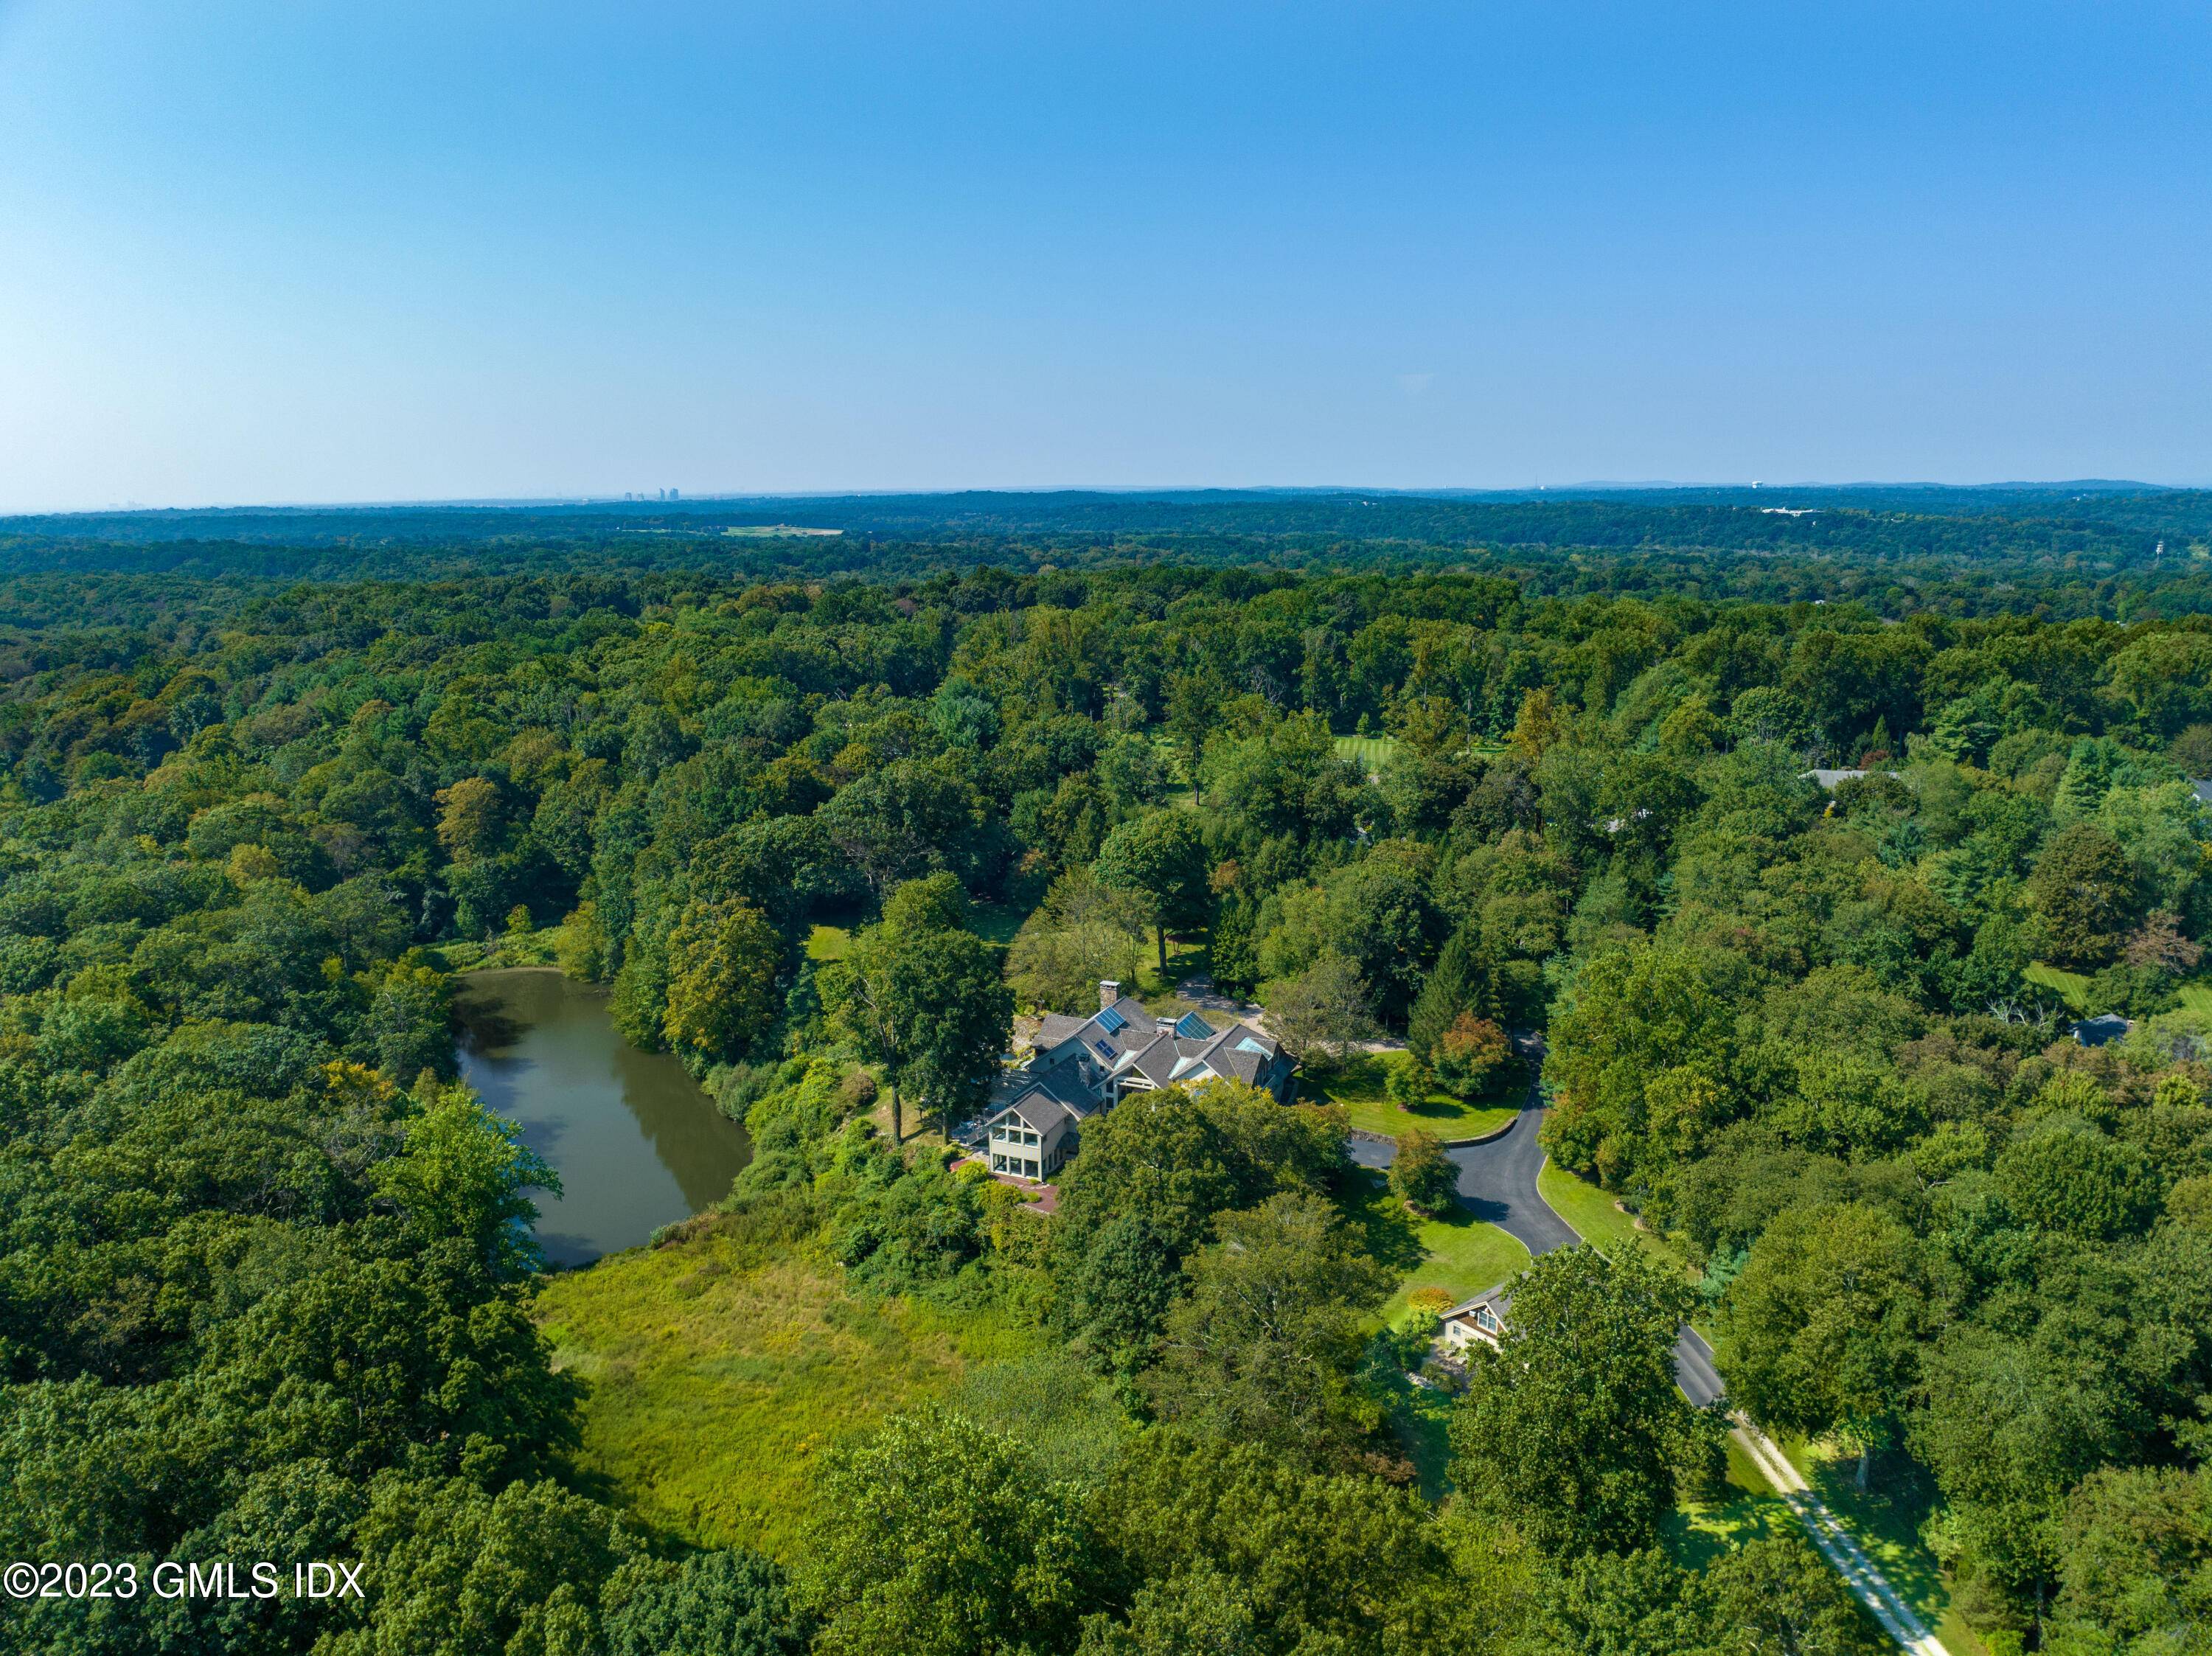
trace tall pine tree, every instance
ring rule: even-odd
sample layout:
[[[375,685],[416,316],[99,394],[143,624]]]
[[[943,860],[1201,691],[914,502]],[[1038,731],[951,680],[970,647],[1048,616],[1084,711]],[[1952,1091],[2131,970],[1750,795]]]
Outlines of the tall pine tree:
[[[1412,1007],[1408,1022],[1408,1046],[1419,1063],[1429,1065],[1443,1036],[1462,1013],[1471,1011],[1480,1016],[1492,1016],[1490,974],[1475,927],[1464,925],[1446,942]]]

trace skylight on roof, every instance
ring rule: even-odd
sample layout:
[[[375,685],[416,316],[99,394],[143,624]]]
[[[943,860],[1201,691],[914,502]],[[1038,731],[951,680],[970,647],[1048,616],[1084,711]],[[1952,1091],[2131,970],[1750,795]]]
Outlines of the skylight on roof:
[[[1127,1025],[1127,1020],[1112,1007],[1103,1009],[1097,1016],[1097,1022],[1110,1034],[1117,1033]]]
[[[1253,1038],[1248,1036],[1237,1041],[1236,1050],[1251,1052],[1265,1057],[1269,1055],[1267,1048]]]
[[[1196,1012],[1186,1012],[1177,1022],[1175,1027],[1177,1034],[1188,1039],[1206,1039],[1215,1034],[1212,1029]]]
[[[1115,1049],[1105,1040],[1095,1040],[1091,1043],[1095,1051],[1110,1065],[1116,1061],[1117,1056]]]

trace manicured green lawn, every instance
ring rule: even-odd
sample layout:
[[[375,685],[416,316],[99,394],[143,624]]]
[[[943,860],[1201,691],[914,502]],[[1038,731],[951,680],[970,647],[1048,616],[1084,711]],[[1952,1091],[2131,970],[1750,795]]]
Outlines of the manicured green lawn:
[[[980,1365],[1032,1357],[1045,1346],[1040,1335],[990,1311],[946,1312],[901,1300],[865,1301],[847,1291],[836,1270],[792,1251],[763,1254],[717,1234],[666,1247],[631,1251],[547,1281],[535,1311],[561,1368],[586,1380],[580,1460],[586,1471],[605,1477],[647,1522],[699,1544],[748,1544],[788,1560],[799,1541],[821,1452],[840,1436],[892,1412],[950,1392]]]
[[[1324,1076],[1306,1075],[1301,1081],[1301,1098],[1342,1106],[1352,1127],[1395,1137],[1417,1126],[1446,1140],[1478,1137],[1503,1126],[1517,1113],[1523,1085],[1517,1074],[1506,1086],[1469,1103],[1437,1092],[1409,1110],[1400,1110],[1387,1096],[1386,1078],[1389,1067],[1411,1062],[1404,1053],[1362,1053]]]
[[[2067,972],[2045,963],[2037,963],[2027,968],[2022,974],[2027,981],[2058,994],[2078,1016],[2089,1016],[2087,998],[2090,979],[2085,974]]]
[[[1605,1252],[1624,1247],[1640,1247],[1672,1259],[1659,1238],[1638,1228],[1632,1216],[1619,1209],[1611,1193],[1547,1161],[1538,1176],[1539,1192],[1547,1204],[1586,1240]]]
[[[2028,967],[2022,975],[2031,983],[2057,994],[2076,1016],[2087,1016],[2112,1009],[2108,1006],[2098,1007],[2089,1004],[2089,975],[2067,972],[2043,962]],[[2212,1016],[2212,974],[2205,974],[2177,986],[2181,1009],[2202,1016]]]
[[[2212,1016],[2212,980],[2200,979],[2178,986],[2178,992],[2182,1009],[2202,1016]]]
[[[1528,1266],[1531,1257],[1526,1247],[1504,1230],[1477,1219],[1464,1210],[1417,1223],[1416,1236],[1423,1254],[1422,1261],[1402,1282],[1382,1309],[1386,1320],[1395,1319],[1416,1289],[1435,1287],[1449,1291],[1455,1300],[1462,1300],[1513,1277]]]
[[[1544,1200],[1587,1241],[1610,1255],[1625,1247],[1642,1248],[1650,1259],[1669,1271],[1695,1278],[1702,1273],[1664,1237],[1638,1226],[1632,1216],[1614,1205],[1614,1198],[1596,1185],[1547,1162],[1539,1174],[1538,1188]],[[1717,1349],[1718,1334],[1709,1318],[1701,1313],[1692,1319],[1692,1326]]]
[[[1396,738],[1352,736],[1334,737],[1334,750],[1338,757],[1353,760],[1369,774],[1378,774],[1397,747]]]
[[[1415,1215],[1390,1191],[1386,1175],[1376,1169],[1349,1168],[1338,1204],[1347,1224],[1359,1234],[1367,1253],[1398,1277],[1398,1288],[1381,1309],[1382,1320],[1393,1322],[1404,1309],[1412,1293],[1424,1287],[1439,1287],[1462,1299],[1515,1276],[1529,1263],[1529,1253],[1517,1240],[1460,1208],[1431,1219]]]
[[[805,946],[807,957],[820,963],[843,959],[849,951],[851,945],[851,933],[847,928],[816,923],[811,928]]]

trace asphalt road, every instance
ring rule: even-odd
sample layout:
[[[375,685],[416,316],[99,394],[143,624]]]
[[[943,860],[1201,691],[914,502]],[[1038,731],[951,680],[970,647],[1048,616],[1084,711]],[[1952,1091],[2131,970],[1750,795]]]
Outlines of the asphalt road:
[[[1534,1087],[1528,1101],[1505,1134],[1485,1143],[1451,1149],[1445,1153],[1459,1168],[1459,1198],[1480,1218],[1508,1232],[1535,1254],[1576,1245],[1583,1239],[1542,1199],[1537,1180],[1547,1157],[1538,1138],[1545,1110]],[[1674,1353],[1677,1383],[1692,1403],[1702,1406],[1723,1394],[1710,1345],[1686,1324],[1680,1331]],[[1351,1146],[1352,1159],[1360,1165],[1386,1169],[1395,1154],[1393,1144],[1354,1139]]]

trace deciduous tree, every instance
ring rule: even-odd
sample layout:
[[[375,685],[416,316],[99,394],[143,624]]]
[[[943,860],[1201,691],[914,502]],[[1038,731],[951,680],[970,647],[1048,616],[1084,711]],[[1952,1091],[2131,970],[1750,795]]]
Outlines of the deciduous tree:
[[[1840,1430],[1860,1449],[1859,1481],[1863,1488],[1872,1451],[1890,1441],[1915,1380],[1925,1303],[1912,1237],[1898,1222],[1862,1203],[1799,1209],[1779,1216],[1754,1244],[1725,1301],[1731,1396],[1761,1425],[1815,1437]]]
[[[700,1066],[742,1056],[754,1047],[771,1028],[781,1010],[776,980],[785,949],[781,940],[759,910],[738,901],[711,905],[695,901],[686,906],[670,933],[666,946],[669,968],[663,1032],[674,1050]]]
[[[1352,1383],[1368,1319],[1389,1290],[1389,1275],[1356,1246],[1329,1203],[1316,1195],[1285,1192],[1248,1211],[1224,1214],[1217,1222],[1218,1241],[1199,1251],[1186,1265],[1189,1296],[1168,1314],[1160,1367],[1148,1377],[1148,1390],[1161,1416],[1223,1441],[1260,1442],[1290,1459],[1322,1464],[1350,1457],[1379,1418],[1376,1405]]]
[[[1171,810],[1154,810],[1114,828],[1100,848],[1094,871],[1100,884],[1131,894],[1142,903],[1158,938],[1159,968],[1164,977],[1167,971],[1166,935],[1169,929],[1194,928],[1204,923],[1211,902],[1210,864],[1193,814]]]
[[[1705,1473],[1719,1439],[1675,1388],[1671,1353],[1694,1299],[1687,1287],[1630,1252],[1615,1262],[1585,1247],[1543,1254],[1515,1287],[1500,1344],[1472,1348],[1468,1388],[1451,1422],[1453,1482],[1480,1509],[1517,1527],[1539,1546],[1556,1554],[1631,1550],[1652,1544],[1675,1499],[1676,1477],[1687,1470]]]

